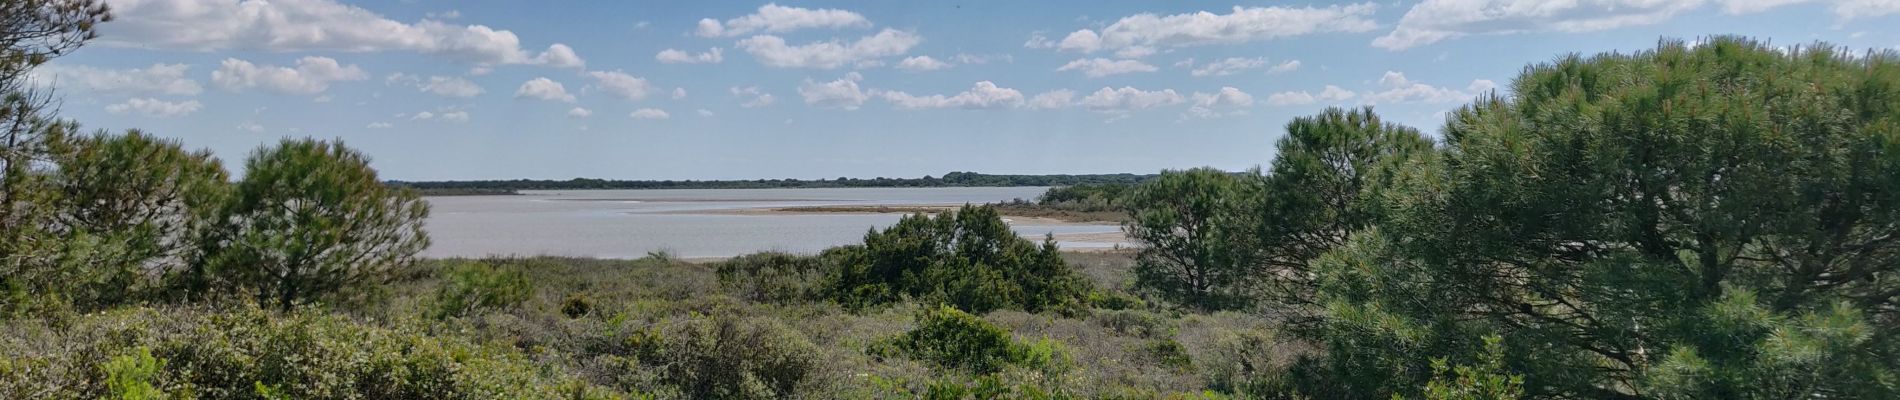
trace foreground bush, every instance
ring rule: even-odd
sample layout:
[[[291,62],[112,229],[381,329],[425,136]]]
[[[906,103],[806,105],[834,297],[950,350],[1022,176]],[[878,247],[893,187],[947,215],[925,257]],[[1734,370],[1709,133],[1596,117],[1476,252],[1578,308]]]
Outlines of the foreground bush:
[[[814,381],[817,360],[815,347],[800,334],[775,321],[723,317],[695,317],[674,323],[659,331],[658,348],[644,363],[658,369],[661,381],[680,396],[696,399],[771,399],[792,397]]]
[[[826,257],[804,256],[779,252],[763,252],[740,256],[717,264],[716,271],[721,285],[734,294],[748,300],[759,302],[784,303],[815,300],[825,297],[826,290],[831,284],[829,272],[837,269]]]
[[[848,305],[886,304],[907,297],[943,302],[975,313],[1007,308],[1034,311],[1078,308],[1087,292],[1087,284],[1064,263],[1052,239],[1039,245],[1017,236],[991,206],[966,206],[956,212],[930,216],[920,214],[906,217],[886,230],[867,233],[863,246],[846,246],[827,252],[842,265],[833,291],[840,301]]]
[[[390,398],[394,399],[616,398],[611,393],[563,377],[560,369],[536,364],[514,349],[475,344],[455,338],[366,326],[338,317],[314,313],[280,316],[254,309],[225,312],[141,308],[84,316],[74,320],[31,324],[24,321],[9,322],[0,338],[0,351],[10,356],[0,362],[0,398],[99,398],[110,393],[163,393],[170,397],[212,399],[257,398],[262,391],[296,399]]]
[[[449,269],[444,283],[436,292],[433,316],[438,318],[461,317],[481,310],[513,307],[525,301],[534,295],[534,286],[525,273],[517,269],[499,269],[483,262],[470,262]]]
[[[946,306],[921,311],[917,316],[915,328],[878,348],[874,352],[907,357],[977,374],[995,373],[1007,366],[1014,365],[1036,368],[1047,366],[1061,357],[1059,345],[1051,342],[1035,343],[1021,343],[1012,338],[1009,332],[968,313]]]

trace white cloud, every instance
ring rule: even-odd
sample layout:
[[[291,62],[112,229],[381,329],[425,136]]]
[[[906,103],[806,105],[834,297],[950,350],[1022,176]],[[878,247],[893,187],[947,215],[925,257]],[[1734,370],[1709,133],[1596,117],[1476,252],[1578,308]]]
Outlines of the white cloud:
[[[392,123],[384,122],[374,122],[369,124],[364,128],[369,129],[385,129],[393,127]]]
[[[871,26],[871,22],[858,13],[846,10],[830,9],[812,9],[779,6],[774,3],[770,3],[761,7],[754,13],[727,20],[723,22],[709,18],[700,20],[697,25],[696,34],[703,37],[731,37],[756,32],[778,33],[811,28],[867,28]]]
[[[803,97],[805,104],[826,108],[836,108],[848,110],[858,109],[870,96],[859,89],[858,82],[863,79],[862,75],[856,72],[850,72],[840,79],[834,81],[821,83],[808,79],[798,89],[798,93]]]
[[[439,96],[455,98],[469,98],[477,96],[484,92],[483,88],[471,81],[460,77],[432,76],[427,81],[418,83],[418,89],[423,92],[434,94]]]
[[[1462,36],[1477,34],[1507,34],[1529,32],[1584,32],[1660,23],[1677,14],[1702,6],[1703,0],[1582,0],[1560,1],[1530,0],[1426,0],[1409,9],[1392,32],[1373,40],[1373,46],[1390,50],[1402,50]]]
[[[1104,58],[1091,58],[1074,60],[1056,69],[1056,71],[1079,71],[1090,77],[1100,77],[1118,74],[1140,72],[1152,72],[1159,69],[1155,66],[1136,60],[1112,60]]]
[[[942,95],[916,96],[900,91],[880,91],[875,94],[901,109],[953,108],[974,109],[991,109],[1021,107],[1025,102],[1024,95],[1018,90],[999,87],[990,81],[981,81],[974,84],[970,90],[948,96]]]
[[[566,46],[551,46],[538,57],[523,49],[519,39],[514,33],[481,25],[455,25],[428,18],[411,24],[392,20],[365,9],[328,0],[243,1],[239,0],[116,0],[110,3],[116,21],[101,26],[102,41],[108,44],[148,48],[201,51],[252,50],[283,52],[322,51],[365,52],[407,51],[481,64],[543,64],[566,66],[578,60]]]
[[[763,92],[758,86],[751,86],[749,87],[734,87],[730,88],[730,92],[736,97],[743,99],[741,106],[747,108],[752,108],[768,106],[775,103],[776,99],[772,94]]]
[[[1099,30],[1082,29],[1070,33],[1053,46],[1061,50],[1087,53],[1103,50],[1120,50],[1135,47],[1174,47],[1200,45],[1241,43],[1327,32],[1365,32],[1376,28],[1377,24],[1370,18],[1378,6],[1372,3],[1318,7],[1234,7],[1229,14],[1216,14],[1204,11],[1194,13],[1163,16],[1152,14],[1139,14],[1122,18],[1116,22]],[[1037,43],[1033,37],[1030,44],[1047,45],[1047,39]]]
[[[452,9],[444,12],[433,12],[425,13],[425,17],[430,19],[445,20],[451,20],[461,18],[461,13],[457,10]]]
[[[1091,111],[1114,113],[1145,109],[1163,106],[1182,104],[1186,99],[1170,88],[1157,91],[1146,91],[1130,87],[1124,87],[1117,89],[1105,87],[1081,99],[1080,104]]]
[[[950,64],[925,55],[906,58],[899,62],[896,66],[896,68],[907,71],[916,72],[938,70],[951,67]]]
[[[1304,91],[1288,91],[1270,94],[1266,100],[1267,105],[1276,106],[1304,105],[1313,103],[1317,100],[1312,94]]]
[[[1143,58],[1154,54],[1159,50],[1150,46],[1130,46],[1118,50],[1114,53],[1116,57],[1123,58]]]
[[[1182,114],[1183,119],[1193,118],[1198,119],[1216,118],[1223,116],[1244,114],[1256,102],[1252,95],[1233,87],[1222,87],[1219,91],[1212,93],[1195,92],[1190,97],[1192,106]]]
[[[255,133],[263,132],[265,129],[262,125],[252,121],[245,121],[240,123],[235,127],[239,130]]]
[[[1837,18],[1844,21],[1853,19],[1881,17],[1893,14],[1900,13],[1900,1],[1890,0],[1837,0],[1834,9]]]
[[[1195,92],[1191,96],[1193,103],[1198,106],[1222,108],[1242,108],[1251,107],[1255,101],[1252,95],[1233,87],[1222,87],[1219,91],[1212,93]]]
[[[470,117],[469,113],[465,111],[447,111],[439,114],[438,119],[447,122],[463,123],[469,121]]]
[[[1300,60],[1290,60],[1276,65],[1268,69],[1267,73],[1281,73],[1294,71],[1299,69],[1302,64]]]
[[[1380,91],[1367,93],[1362,96],[1368,104],[1389,103],[1452,103],[1470,100],[1473,95],[1456,89],[1434,86],[1409,80],[1403,73],[1388,70],[1382,77],[1379,82],[1385,89]],[[1467,88],[1477,88],[1491,81],[1479,80]]]
[[[530,63],[534,64],[565,68],[581,68],[585,67],[585,61],[580,58],[571,48],[563,44],[556,43],[550,46],[548,50],[533,59]]]
[[[888,28],[878,33],[849,42],[834,40],[795,46],[788,46],[783,38],[770,35],[753,36],[739,41],[736,45],[766,65],[776,67],[833,69],[846,65],[904,54],[921,42],[921,37],[912,33]]]
[[[295,68],[266,65],[257,65],[247,61],[230,58],[223,60],[219,70],[212,73],[212,82],[227,90],[236,91],[253,88],[259,88],[277,93],[306,95],[324,92],[333,82],[366,80],[369,75],[355,65],[343,65],[331,58],[310,56],[298,60]]]
[[[656,54],[655,59],[660,62],[670,64],[689,64],[712,63],[714,64],[723,62],[723,50],[718,47],[713,47],[706,52],[695,54],[680,50],[674,49],[666,49]]]
[[[1190,71],[1190,75],[1198,77],[1213,76],[1226,76],[1252,69],[1262,68],[1269,63],[1266,57],[1246,58],[1233,57],[1210,62]]]
[[[1035,109],[1050,109],[1065,108],[1074,104],[1075,92],[1067,89],[1060,89],[1038,94],[1029,100],[1028,107]]]
[[[566,113],[567,116],[573,118],[586,118],[592,115],[594,113],[590,110],[585,108],[579,107],[574,107]]]
[[[202,88],[198,81],[185,77],[190,66],[183,64],[167,64],[159,63],[149,67],[120,70],[77,65],[71,66],[54,64],[34,70],[35,81],[64,88],[76,88],[87,91],[126,94],[169,95],[187,96],[201,94]]]
[[[181,116],[193,113],[201,109],[203,104],[195,100],[179,102],[170,102],[149,98],[133,98],[121,103],[109,105],[104,108],[112,114],[137,113],[147,116],[164,118]]]
[[[1292,91],[1275,93],[1268,96],[1266,103],[1272,106],[1306,105],[1324,101],[1333,102],[1347,100],[1357,96],[1354,92],[1332,85],[1326,85],[1318,96],[1305,91]]]
[[[432,120],[445,122],[462,123],[469,121],[470,117],[468,112],[451,108],[436,109],[436,112],[426,111],[419,112],[412,115],[402,114],[395,115],[400,118],[406,116],[409,120],[418,121],[425,121]]]
[[[646,79],[632,76],[623,72],[617,71],[590,71],[585,74],[594,79],[595,83],[590,87],[607,92],[623,99],[638,100],[643,99],[656,89]]]
[[[670,115],[666,112],[662,110],[651,108],[641,108],[634,111],[630,114],[631,117],[636,119],[657,120],[662,120],[670,118]]]
[[[1006,54],[978,54],[960,53],[951,57],[952,62],[960,64],[971,64],[975,65],[986,64],[993,62],[1013,63],[1013,56]]]
[[[527,98],[551,101],[574,102],[577,98],[567,92],[563,84],[544,77],[538,77],[523,83],[518,89],[515,95],[516,98]]]
[[[676,87],[672,92],[672,99],[678,100],[678,99],[685,99],[688,95],[687,91],[682,87]]]
[[[697,109],[697,114],[703,117],[711,117],[715,116],[715,112],[705,109]]]

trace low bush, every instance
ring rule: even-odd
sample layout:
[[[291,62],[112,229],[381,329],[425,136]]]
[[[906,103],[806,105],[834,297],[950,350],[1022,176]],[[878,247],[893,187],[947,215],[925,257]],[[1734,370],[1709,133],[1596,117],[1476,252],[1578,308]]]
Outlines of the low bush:
[[[312,312],[277,316],[254,308],[217,312],[195,310],[138,308],[81,316],[67,321],[10,321],[0,342],[0,352],[10,356],[0,367],[0,398],[147,398],[250,399],[267,392],[282,398],[311,399],[375,398],[398,399],[505,399],[616,398],[624,396],[565,377],[560,369],[539,365],[512,348],[472,343],[453,337],[435,336],[363,325],[341,317]]]
[[[807,301],[822,298],[829,282],[826,272],[824,258],[779,252],[764,252],[740,256],[718,264],[715,269],[720,283],[730,293],[744,299],[757,302],[784,303]]]
[[[819,361],[814,356],[818,350],[802,335],[771,319],[742,319],[735,317],[692,317],[661,330],[658,351],[643,363],[658,369],[661,381],[678,395],[696,399],[771,399],[792,397],[811,381]]]
[[[972,315],[948,306],[940,306],[934,309],[926,309],[918,314],[916,327],[902,335],[873,347],[872,351],[880,356],[900,355],[909,358],[979,374],[995,373],[1010,365],[1040,368],[1052,365],[1065,356],[1059,343],[1047,340],[1034,343],[1022,343],[1013,339],[1008,331]]]
[[[446,279],[435,295],[433,317],[444,318],[465,316],[480,310],[515,307],[534,295],[534,285],[524,273],[517,269],[499,269],[482,262],[470,262],[448,269]]]

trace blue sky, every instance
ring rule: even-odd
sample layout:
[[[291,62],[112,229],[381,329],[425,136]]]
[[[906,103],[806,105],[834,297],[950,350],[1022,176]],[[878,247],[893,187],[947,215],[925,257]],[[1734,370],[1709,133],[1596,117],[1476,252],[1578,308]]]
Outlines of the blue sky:
[[[63,117],[112,131],[135,128],[212,150],[234,167],[255,147],[287,137],[339,138],[371,155],[385,178],[410,180],[543,178],[698,179],[913,177],[961,170],[994,173],[1142,173],[1201,166],[1240,169],[1268,163],[1286,120],[1334,105],[1372,105],[1387,118],[1435,133],[1444,113],[1492,87],[1504,87],[1522,67],[1570,53],[1640,50],[1661,39],[1740,33],[1791,46],[1823,41],[1856,49],[1893,49],[1900,41],[1900,0],[1440,0],[1385,2],[1036,1],[1032,2],[720,2],[576,1],[108,0],[118,14],[98,42],[37,72],[37,81],[58,87]]]

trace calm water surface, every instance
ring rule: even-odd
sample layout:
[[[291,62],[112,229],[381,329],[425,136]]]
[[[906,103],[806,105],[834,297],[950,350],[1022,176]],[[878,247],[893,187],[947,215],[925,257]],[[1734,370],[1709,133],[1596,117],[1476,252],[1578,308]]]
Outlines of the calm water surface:
[[[814,253],[828,247],[859,242],[867,229],[889,226],[901,216],[893,214],[863,214],[733,215],[730,210],[813,205],[926,205],[998,202],[1017,198],[1032,199],[1047,189],[1036,187],[1003,188],[859,188],[837,189],[723,189],[529,191],[523,195],[428,197],[433,209],[426,226],[434,242],[424,255],[430,257],[475,257],[495,255],[551,255],[634,259],[653,251],[668,250],[682,257],[726,257],[766,250]],[[1039,225],[1016,222],[1012,227],[1020,234],[1039,238],[1043,235],[1094,234],[1119,232],[1118,226],[1077,224]],[[1119,244],[1112,241],[1060,241],[1064,248],[1104,248]]]

